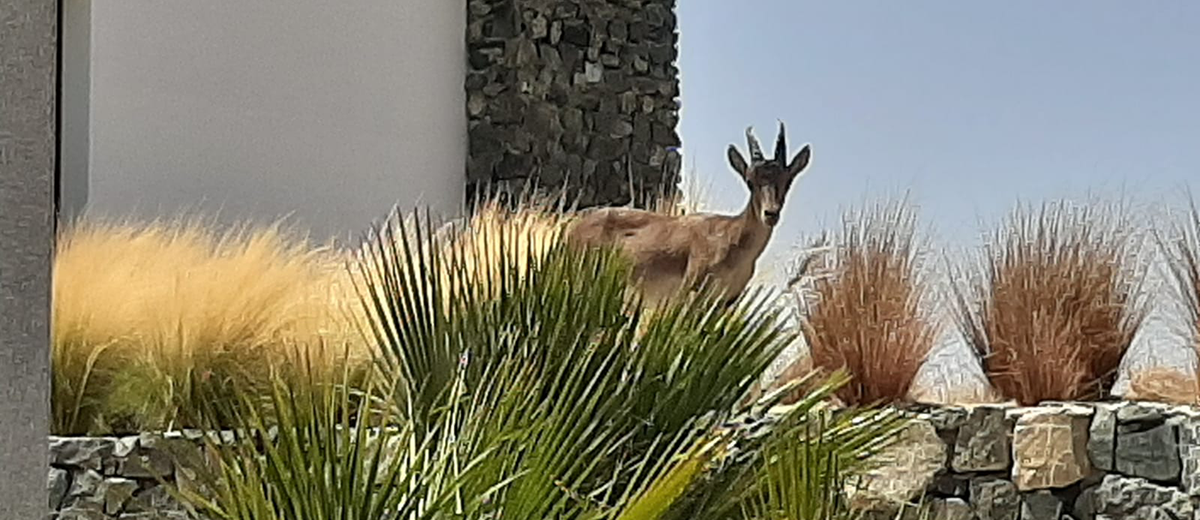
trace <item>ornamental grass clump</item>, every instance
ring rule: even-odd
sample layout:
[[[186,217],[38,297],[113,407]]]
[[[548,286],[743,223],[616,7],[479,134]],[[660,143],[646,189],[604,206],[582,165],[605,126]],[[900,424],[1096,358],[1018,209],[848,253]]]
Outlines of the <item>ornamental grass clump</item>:
[[[332,357],[347,349],[359,358],[364,357],[351,313],[357,304],[340,256],[331,249],[311,246],[304,237],[278,224],[270,226],[239,225],[222,232],[201,218],[137,223],[88,219],[73,223],[60,232],[54,266],[52,331],[53,431],[59,435],[130,433],[182,426],[180,412],[196,405],[194,392],[201,386],[221,387],[237,381],[243,384],[266,383],[262,375],[272,366],[294,365],[293,353],[302,345],[326,345],[328,350],[310,352],[313,364],[326,372],[337,372]]]
[[[810,355],[796,362],[824,374],[844,368],[852,379],[836,394],[843,402],[855,405],[906,402],[917,374],[933,346],[937,331],[935,319],[930,313],[930,296],[927,265],[927,244],[918,232],[916,213],[905,201],[873,205],[862,211],[851,211],[844,218],[842,230],[830,239],[822,239],[814,253],[801,259],[793,279],[792,293],[798,302],[800,328]],[[784,373],[798,375],[794,369]]]
[[[1176,324],[1179,335],[1195,355],[1193,361],[1200,356],[1200,211],[1189,194],[1189,210],[1181,221],[1174,221],[1165,233],[1156,233],[1157,242],[1166,259],[1167,280],[1174,307],[1178,311]],[[1185,368],[1154,366],[1138,370],[1130,375],[1130,388],[1127,397],[1132,398],[1186,404],[1196,404],[1200,399],[1200,364]]]
[[[1141,237],[1120,208],[1096,204],[1078,205],[1060,202],[1044,204],[1039,208],[1018,205],[1005,224],[994,232],[977,262],[969,271],[973,278],[961,272],[956,278],[956,316],[960,327],[991,383],[1005,397],[1026,406],[1049,400],[1094,400],[1109,397],[1121,363],[1148,311],[1142,288],[1145,268],[1136,257],[1142,245]]]

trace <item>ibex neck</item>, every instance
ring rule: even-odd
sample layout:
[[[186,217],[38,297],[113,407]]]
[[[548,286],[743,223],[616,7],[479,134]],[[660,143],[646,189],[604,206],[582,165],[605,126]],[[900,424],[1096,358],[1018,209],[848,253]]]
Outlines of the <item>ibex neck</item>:
[[[756,259],[764,251],[773,231],[772,227],[764,223],[761,219],[761,212],[751,201],[737,218],[741,222],[740,231],[741,235],[738,240],[738,245],[742,247],[744,251]]]

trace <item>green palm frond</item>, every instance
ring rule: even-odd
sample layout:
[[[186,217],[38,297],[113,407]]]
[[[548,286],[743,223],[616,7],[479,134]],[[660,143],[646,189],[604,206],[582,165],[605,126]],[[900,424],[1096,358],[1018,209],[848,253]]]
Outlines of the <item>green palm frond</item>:
[[[630,287],[630,265],[614,250],[578,250],[562,244],[555,229],[470,223],[435,231],[428,217],[395,215],[370,236],[352,267],[366,318],[362,332],[378,347],[374,371],[359,382],[348,375],[336,386],[300,374],[279,374],[265,403],[249,392],[234,408],[204,412],[240,424],[251,434],[210,446],[219,463],[207,480],[209,491],[187,497],[216,519],[360,520],[438,518],[588,519],[777,518],[821,513],[814,504],[840,495],[845,473],[861,467],[895,425],[894,420],[862,411],[833,411],[822,404],[844,380],[835,378],[784,412],[764,414],[770,402],[752,407],[750,419],[737,415],[751,385],[793,337],[777,326],[779,317],[765,294],[751,293],[729,307],[709,289],[670,301],[653,311],[642,308]],[[827,510],[840,510],[836,499]]]

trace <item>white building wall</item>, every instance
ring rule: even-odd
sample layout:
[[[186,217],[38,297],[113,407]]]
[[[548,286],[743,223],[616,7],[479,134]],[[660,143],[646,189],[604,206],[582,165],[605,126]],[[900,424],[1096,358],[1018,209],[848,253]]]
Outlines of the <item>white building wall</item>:
[[[88,56],[82,62],[90,68],[90,100],[64,119],[64,126],[86,126],[87,143],[78,137],[64,141],[64,158],[83,148],[88,155],[70,162],[87,168],[87,187],[70,184],[84,175],[64,169],[63,203],[69,207],[85,197],[88,213],[144,217],[166,216],[197,209],[225,220],[248,218],[269,221],[284,215],[314,231],[314,238],[355,236],[394,206],[428,205],[442,214],[458,211],[464,195],[466,140],[464,89],[466,2],[442,0],[298,0],[274,1],[214,0],[122,0],[92,2]]]

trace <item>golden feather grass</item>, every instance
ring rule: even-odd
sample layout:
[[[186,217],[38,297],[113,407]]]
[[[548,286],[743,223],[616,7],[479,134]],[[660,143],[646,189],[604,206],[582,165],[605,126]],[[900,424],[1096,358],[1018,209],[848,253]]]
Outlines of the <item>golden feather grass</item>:
[[[199,217],[145,223],[83,220],[67,227],[60,233],[54,267],[52,355],[54,363],[54,430],[59,433],[166,428],[178,419],[178,407],[185,406],[191,386],[205,381],[247,377],[288,361],[302,347],[311,355],[322,349],[321,361],[327,366],[343,347],[361,355],[362,346],[352,326],[353,303],[337,253],[328,248],[314,247],[279,224],[259,227],[237,226],[221,234]]]
[[[127,432],[177,427],[198,384],[255,383],[271,370],[296,365],[299,354],[311,360],[315,369],[332,375],[343,368],[343,355],[358,365],[371,360],[374,348],[362,333],[370,312],[359,299],[364,265],[352,259],[363,251],[311,244],[302,234],[279,223],[267,226],[237,225],[221,233],[208,218],[181,218],[148,222],[84,219],[65,227],[59,237],[55,262],[53,322],[54,432],[64,434]],[[436,275],[449,291],[499,291],[500,265],[517,266],[519,274],[546,255],[559,239],[573,215],[546,197],[527,196],[514,205],[492,199],[483,201],[469,217],[418,240],[437,249],[448,261]],[[657,201],[654,211],[680,212],[672,198]],[[386,221],[389,227],[414,222],[409,215]]]

